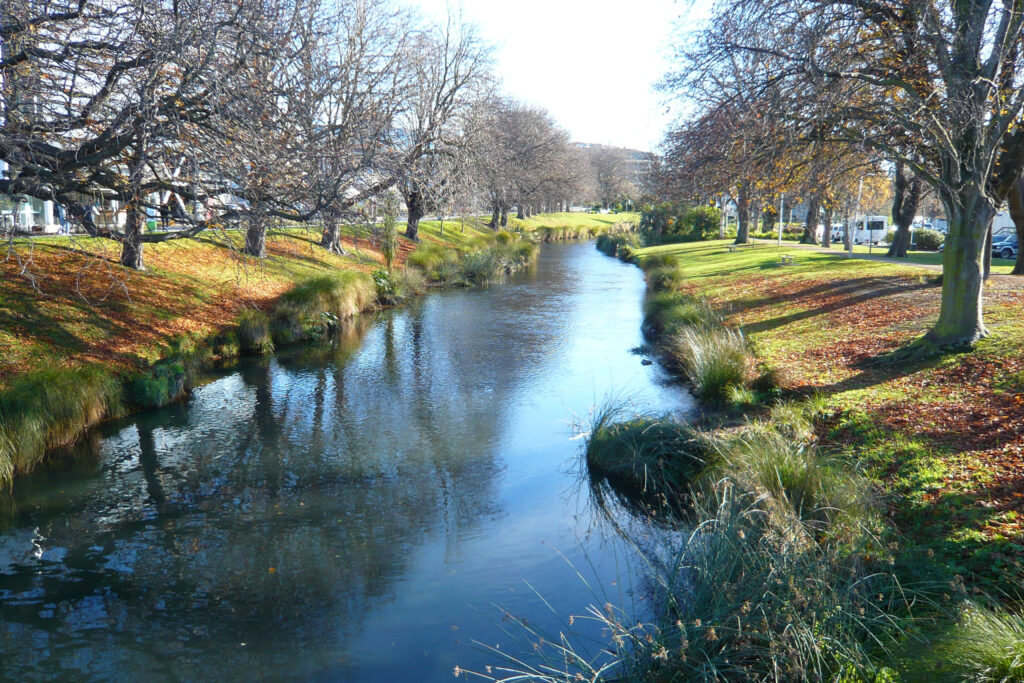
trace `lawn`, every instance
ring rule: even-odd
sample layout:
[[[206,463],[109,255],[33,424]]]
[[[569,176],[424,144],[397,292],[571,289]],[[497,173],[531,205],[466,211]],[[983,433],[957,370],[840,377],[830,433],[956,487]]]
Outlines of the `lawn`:
[[[906,545],[900,558],[913,574],[942,566],[985,590],[1017,592],[1024,586],[1024,326],[1019,312],[1024,301],[1024,279],[994,278],[985,287],[986,322],[992,334],[969,352],[952,354],[911,365],[878,363],[880,358],[922,335],[938,316],[940,287],[932,270],[791,248],[763,245],[728,252],[728,240],[644,248],[635,253],[638,261],[654,254],[675,254],[683,274],[682,289],[707,296],[731,324],[742,328],[761,360],[783,371],[784,385],[793,392],[825,394],[830,411],[817,436],[822,443],[859,463],[877,482]],[[793,255],[793,265],[782,265],[780,254]]]
[[[931,251],[908,251],[907,262],[931,265],[942,265],[943,257],[942,253]],[[1000,274],[1008,274],[1012,271],[1014,264],[1014,259],[992,258],[992,272]],[[883,247],[863,245],[854,245],[855,254],[861,254],[885,257],[887,247]],[[830,247],[836,251],[844,251],[841,244]]]

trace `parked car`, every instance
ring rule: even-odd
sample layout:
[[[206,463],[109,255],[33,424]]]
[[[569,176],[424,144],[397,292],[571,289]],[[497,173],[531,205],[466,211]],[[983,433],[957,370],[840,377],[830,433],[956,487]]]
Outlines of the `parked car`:
[[[1018,248],[1018,239],[1016,235],[1010,235],[1008,236],[999,236],[993,239],[992,248],[992,253],[993,257],[999,257],[1005,259],[1016,259]]]

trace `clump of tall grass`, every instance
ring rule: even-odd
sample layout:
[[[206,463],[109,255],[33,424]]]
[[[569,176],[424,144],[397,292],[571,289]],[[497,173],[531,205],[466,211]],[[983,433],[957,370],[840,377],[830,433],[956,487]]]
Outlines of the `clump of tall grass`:
[[[318,337],[337,327],[340,323],[373,306],[376,298],[376,289],[371,278],[363,273],[348,271],[314,276],[298,284],[279,298],[271,324],[272,335],[275,343],[286,344],[304,339]]]
[[[407,256],[407,265],[417,268],[429,279],[435,281],[445,282],[441,271],[447,271],[443,274],[448,274],[453,270],[458,273],[458,253],[435,242],[424,242]]]
[[[727,403],[732,387],[746,387],[751,377],[752,358],[742,332],[722,327],[701,328],[685,326],[663,344],[673,366],[682,370],[691,383],[695,395],[705,401],[713,403]]]
[[[694,429],[669,417],[634,417],[622,419],[621,406],[610,404],[597,410],[591,422],[584,453],[591,484],[600,501],[603,496],[602,484],[607,483],[621,503],[635,511],[643,510],[649,514],[666,510],[677,511],[690,483],[705,464],[703,443]]]
[[[395,305],[422,292],[425,286],[425,279],[420,270],[412,268],[408,268],[398,271],[389,271],[381,269],[374,272],[372,276],[376,290],[377,300],[384,305]]]
[[[642,246],[642,240],[640,235],[634,232],[626,230],[611,230],[597,237],[596,248],[603,253],[610,256],[617,256],[623,260],[628,261],[632,259],[633,250]]]
[[[265,313],[256,309],[243,309],[236,318],[237,337],[240,349],[245,353],[267,354],[272,352],[274,348],[270,330],[271,320]]]
[[[977,683],[998,683],[1024,680],[1024,616],[1007,611],[995,611],[973,602],[966,602],[956,624],[941,636],[927,644],[927,654],[917,655],[909,673],[908,680],[953,680]]]
[[[33,371],[14,379],[7,390],[0,394],[0,482],[6,482],[17,473],[29,471],[42,460],[47,450],[73,442],[88,428],[108,416],[119,414],[123,409],[122,386],[117,377],[107,370],[97,367],[80,367],[69,369],[50,369]]]
[[[853,545],[859,543],[860,533],[875,526],[875,520],[872,516],[872,499],[865,478],[846,468],[844,463],[820,449],[775,430],[770,423],[754,423],[738,433],[720,437],[715,441],[716,463],[702,474],[705,481],[716,482],[726,477],[740,489],[759,497],[761,508],[773,521],[780,534],[790,534],[792,542],[798,542],[801,535],[829,532]]]
[[[648,339],[657,340],[677,333],[687,327],[711,328],[721,326],[721,319],[706,299],[681,292],[660,292],[647,296],[643,305],[644,318],[641,329]]]
[[[537,245],[528,240],[516,237],[505,231],[500,231],[490,236],[481,236],[467,242],[457,251],[435,243],[424,244],[411,254],[408,260],[409,265],[417,269],[430,281],[443,285],[452,286],[474,284],[485,284],[496,280],[506,274],[531,262],[537,254]]]
[[[682,271],[677,266],[658,266],[646,270],[645,276],[649,289],[655,292],[673,291],[679,289],[683,284],[686,279]]]
[[[177,359],[171,359],[156,364],[146,372],[130,382],[128,386],[129,393],[132,403],[144,408],[152,408],[165,406],[179,399],[191,389],[193,379],[186,370],[184,364]]]

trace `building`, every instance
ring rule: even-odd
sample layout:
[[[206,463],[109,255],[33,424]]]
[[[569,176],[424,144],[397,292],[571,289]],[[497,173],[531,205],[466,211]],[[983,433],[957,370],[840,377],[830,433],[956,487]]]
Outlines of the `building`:
[[[655,158],[654,153],[638,150],[591,143],[572,143],[579,149],[588,151],[611,150],[620,153],[628,169],[630,182],[637,188],[643,188],[647,186]]]

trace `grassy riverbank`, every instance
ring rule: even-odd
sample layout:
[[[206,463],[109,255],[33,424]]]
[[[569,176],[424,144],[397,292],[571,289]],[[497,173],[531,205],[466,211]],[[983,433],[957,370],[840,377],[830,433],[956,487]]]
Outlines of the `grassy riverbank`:
[[[723,241],[622,249],[625,255],[645,269],[649,287],[644,331],[671,367],[691,380],[698,395],[723,409],[706,416],[699,430],[671,428],[658,419],[596,423],[586,452],[590,466],[643,473],[644,481],[673,493],[685,488],[685,502],[673,506],[695,532],[674,559],[658,572],[666,613],[648,628],[626,625],[609,613],[605,621],[617,638],[614,654],[635,672],[685,680],[749,677],[777,680],[1019,680],[1024,673],[1024,622],[1019,616],[1024,557],[1020,433],[1024,430],[1023,331],[1019,314],[1024,288],[1011,278],[994,279],[986,288],[987,320],[994,334],[974,350],[902,366],[877,361],[923,333],[937,317],[939,288],[930,270],[764,245],[730,252]],[[659,434],[673,434],[668,456]],[[665,643],[681,637],[682,649]]]
[[[382,274],[383,256],[366,234],[348,234],[342,239],[347,255],[334,255],[319,247],[317,231],[298,228],[272,230],[267,239],[267,258],[260,260],[240,253],[240,233],[209,233],[194,239],[146,246],[146,272],[129,271],[117,265],[118,245],[106,239],[55,237],[16,240],[9,245],[0,283],[0,485],[40,464],[48,450],[74,441],[87,428],[105,418],[141,408],[163,405],[185,395],[201,371],[240,355],[267,352],[276,346],[324,336],[347,318],[382,304],[394,304],[432,284],[464,285],[485,283],[534,259],[537,239],[449,222],[444,228],[437,221],[421,223],[421,244],[399,238],[398,264],[392,276]],[[556,217],[537,217],[534,228]]]

